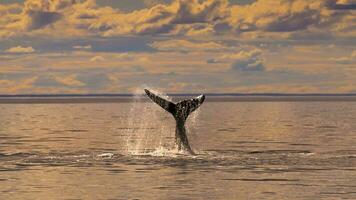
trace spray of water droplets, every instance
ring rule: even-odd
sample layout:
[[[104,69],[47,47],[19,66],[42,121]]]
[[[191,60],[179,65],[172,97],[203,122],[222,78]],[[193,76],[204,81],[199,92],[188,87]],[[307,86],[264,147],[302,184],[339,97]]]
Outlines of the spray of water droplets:
[[[127,153],[134,155],[143,155],[148,154],[159,151],[160,152],[165,150],[169,151],[176,146],[174,146],[174,140],[175,122],[171,115],[163,110],[157,105],[149,101],[143,92],[143,89],[138,89],[134,96],[127,122],[129,128],[126,132],[126,149]],[[159,94],[165,98],[169,99],[169,97],[163,95],[158,91],[151,89],[149,89]]]
[[[199,139],[198,131],[197,131],[199,123],[200,106],[198,109],[193,112],[189,115],[185,125],[187,130],[188,136],[191,143],[192,145],[192,141],[196,141],[194,140]],[[198,147],[194,146],[193,148],[197,154],[197,151],[199,151]]]

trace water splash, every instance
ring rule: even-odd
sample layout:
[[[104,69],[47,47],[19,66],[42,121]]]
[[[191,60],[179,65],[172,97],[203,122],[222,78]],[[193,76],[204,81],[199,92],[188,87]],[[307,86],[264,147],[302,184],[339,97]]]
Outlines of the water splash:
[[[188,137],[190,141],[193,145],[192,146],[196,154],[198,150],[199,152],[200,150],[200,149],[196,147],[192,141],[194,141],[198,139],[199,138],[198,131],[197,131],[199,127],[198,128],[200,117],[199,119],[200,113],[200,106],[199,108],[190,114],[186,122],[186,127],[188,135]]]
[[[133,100],[128,118],[128,128],[126,132],[126,152],[132,155],[139,155],[146,154],[149,152],[153,152],[163,148],[166,149],[170,149],[174,148],[174,137],[175,125],[174,120],[169,113],[163,112],[159,106],[148,101],[147,100],[143,92],[144,90],[140,87],[134,94]],[[165,95],[158,91],[150,88],[150,90],[154,90],[158,93],[165,98],[170,99],[167,95]]]

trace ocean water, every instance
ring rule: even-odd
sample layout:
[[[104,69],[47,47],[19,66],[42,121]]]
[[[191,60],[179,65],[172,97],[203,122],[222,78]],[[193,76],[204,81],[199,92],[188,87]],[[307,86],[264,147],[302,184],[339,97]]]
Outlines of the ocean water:
[[[142,102],[132,99],[132,101],[103,103],[72,103],[0,104],[0,199],[240,199],[356,199],[356,101],[308,102],[310,101],[240,102],[208,101],[188,118],[188,136],[192,147],[198,155],[193,156],[176,151],[173,143],[175,126],[173,118],[151,102]]]

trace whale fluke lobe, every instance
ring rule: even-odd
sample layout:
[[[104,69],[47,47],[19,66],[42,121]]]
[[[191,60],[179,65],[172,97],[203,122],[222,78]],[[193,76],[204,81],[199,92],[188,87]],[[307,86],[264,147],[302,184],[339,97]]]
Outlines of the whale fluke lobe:
[[[146,89],[145,90],[145,91],[148,97],[154,102],[160,106],[168,112],[172,114],[176,121],[176,131],[175,135],[176,145],[178,146],[178,150],[182,150],[183,149],[187,151],[192,154],[194,154],[194,153],[189,144],[188,138],[186,134],[185,123],[186,119],[188,118],[189,114],[193,112],[203,103],[205,99],[205,95],[201,95],[195,98],[187,100],[179,101],[181,102],[175,103],[171,102],[157,95]]]
[[[169,101],[158,96],[146,89],[145,90],[145,91],[149,98],[157,104],[159,105],[168,112],[173,113],[175,112],[175,107],[177,106],[173,103]]]

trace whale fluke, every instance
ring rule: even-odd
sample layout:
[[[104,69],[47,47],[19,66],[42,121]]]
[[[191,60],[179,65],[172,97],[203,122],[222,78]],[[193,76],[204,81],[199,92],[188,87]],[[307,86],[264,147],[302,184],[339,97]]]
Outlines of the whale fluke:
[[[172,114],[176,121],[176,128],[175,139],[178,150],[182,150],[183,149],[187,151],[192,154],[194,154],[194,153],[189,144],[188,138],[186,134],[185,123],[186,119],[188,118],[189,114],[193,112],[203,103],[205,99],[205,95],[201,95],[195,98],[187,100],[179,101],[181,102],[175,103],[171,102],[157,95],[146,89],[145,90],[145,91],[148,97],[154,102],[160,106],[168,112]]]

